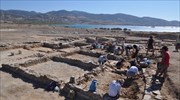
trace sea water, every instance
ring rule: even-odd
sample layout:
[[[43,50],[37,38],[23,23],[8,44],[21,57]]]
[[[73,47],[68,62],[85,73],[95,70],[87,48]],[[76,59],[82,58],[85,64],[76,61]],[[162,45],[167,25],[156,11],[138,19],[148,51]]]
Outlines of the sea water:
[[[88,29],[103,28],[120,28],[122,29],[126,28],[131,30],[132,31],[138,31],[153,32],[180,32],[180,26],[138,26],[122,25],[100,25],[84,24],[72,24],[66,25],[58,24],[54,24],[50,26],[62,26],[72,28],[81,28]]]

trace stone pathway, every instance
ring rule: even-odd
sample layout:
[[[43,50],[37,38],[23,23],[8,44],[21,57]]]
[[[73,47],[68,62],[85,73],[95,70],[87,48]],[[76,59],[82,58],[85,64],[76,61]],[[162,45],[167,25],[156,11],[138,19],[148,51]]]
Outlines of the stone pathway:
[[[145,69],[143,69],[143,74],[144,72],[146,86],[145,87],[144,95],[143,100],[162,100],[162,97],[160,91],[163,84],[163,79],[160,77],[155,78],[154,76],[156,72],[155,68],[151,68],[153,67],[151,66]]]

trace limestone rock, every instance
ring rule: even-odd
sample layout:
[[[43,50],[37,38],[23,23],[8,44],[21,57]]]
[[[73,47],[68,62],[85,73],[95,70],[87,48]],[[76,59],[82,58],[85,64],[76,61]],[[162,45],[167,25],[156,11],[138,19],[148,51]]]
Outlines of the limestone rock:
[[[154,98],[157,100],[162,100],[162,96],[160,95],[158,95]]]
[[[151,100],[151,95],[144,95],[144,96],[143,100]]]

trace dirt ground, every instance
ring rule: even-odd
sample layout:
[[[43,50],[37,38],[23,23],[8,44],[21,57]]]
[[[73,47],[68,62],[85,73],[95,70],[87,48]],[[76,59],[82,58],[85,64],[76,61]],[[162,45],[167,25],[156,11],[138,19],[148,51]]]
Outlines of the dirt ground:
[[[30,100],[28,99],[35,100],[64,100],[64,97],[60,97],[58,93],[48,92],[41,88],[37,88],[37,87],[28,82],[28,80],[23,80],[17,77],[20,77],[16,75],[12,75],[7,72],[5,72],[1,70],[0,73],[0,83],[1,87],[0,92],[0,99],[3,100],[13,100],[11,99],[18,100]]]
[[[29,69],[34,70],[37,72],[46,75],[44,74],[48,75],[55,76],[61,79],[58,80],[65,80],[63,81],[68,82],[70,77],[72,76],[77,77],[79,77],[84,73],[86,72],[81,69],[77,67],[68,65],[68,64],[60,62],[49,61],[41,64],[39,64],[29,67]]]
[[[100,31],[92,29],[91,30],[90,28],[88,33],[85,29],[69,29],[58,27],[53,27],[45,25],[44,26],[36,25],[9,25],[5,24],[7,25],[1,25],[0,30],[0,45],[16,45],[20,44],[24,42],[33,41],[50,41],[55,38],[60,37],[79,37],[100,36],[105,36],[109,35],[111,37],[119,37],[123,36],[127,37],[127,39],[131,40],[135,39],[136,40],[145,40],[149,38],[144,36],[143,35],[143,39],[138,33],[137,37],[136,35],[130,36],[129,35],[124,33],[125,32],[120,32],[116,33],[108,31],[109,32]],[[33,100],[64,100],[65,98],[58,95],[58,93],[48,92],[47,92],[40,88],[36,88],[32,83],[25,79],[20,78],[16,75],[12,75],[11,73],[4,71],[1,68],[0,73],[0,99],[3,100],[23,100],[31,98]],[[161,90],[162,95],[167,98],[164,100],[176,100],[180,99],[179,94],[180,96],[180,52],[173,52],[174,50],[174,46],[170,46],[170,52],[171,56],[170,61],[170,66],[168,70],[168,78],[163,85],[162,89]],[[11,57],[9,56],[11,51],[12,52],[18,52],[19,49],[15,49],[4,51],[0,51],[0,64],[9,63],[16,63],[36,58],[36,57],[27,58],[27,56],[30,56],[40,52],[41,53],[45,53],[41,51],[52,51],[52,49],[45,48],[39,47],[41,48],[35,48],[31,51],[25,50],[26,49],[21,49],[25,55],[18,55]],[[105,83],[101,83],[106,87],[101,87],[104,91],[102,90],[97,90],[100,92],[105,93],[103,92],[108,90],[107,89],[107,84],[106,82],[110,83],[110,80],[106,80]],[[96,58],[91,57],[87,57],[89,58],[83,60],[93,60]],[[75,59],[78,56],[82,57],[86,57],[83,55],[81,55],[77,54],[79,55],[74,55]],[[157,33],[158,35],[162,34],[168,36],[168,33]],[[82,72],[81,70],[77,69],[75,70],[78,72]],[[41,67],[47,65],[45,62]],[[68,47],[67,49],[63,49],[64,51],[68,51]],[[73,33],[77,32],[80,34],[75,34]],[[99,34],[92,34],[93,32],[97,33]],[[168,39],[172,40],[174,39],[170,38]],[[38,70],[42,70],[40,67]],[[21,58],[22,59],[17,59],[17,58]],[[62,70],[66,70],[64,69],[59,69]],[[103,80],[103,78],[101,79],[99,80]],[[65,65],[62,66],[66,66],[66,63]],[[69,66],[67,69],[70,68]],[[156,39],[158,38],[157,36]],[[169,38],[164,38],[167,39]],[[35,66],[34,69],[36,68]],[[50,70],[49,68],[48,71]],[[104,81],[99,81],[102,82]]]
[[[167,87],[171,90],[169,91],[173,91],[175,92],[171,94],[178,96],[179,96],[178,98],[179,100],[180,98],[180,86],[179,88],[180,84],[180,52],[172,52],[175,50],[174,46],[172,46],[169,48],[171,57],[170,60],[170,67],[168,69],[168,75],[169,79],[168,77],[167,81],[168,79],[167,84],[169,84],[163,87]]]

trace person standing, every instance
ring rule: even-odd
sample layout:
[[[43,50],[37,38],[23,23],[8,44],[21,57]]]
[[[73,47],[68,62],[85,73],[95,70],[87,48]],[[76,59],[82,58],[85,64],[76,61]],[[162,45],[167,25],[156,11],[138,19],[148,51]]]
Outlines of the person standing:
[[[121,43],[122,46],[121,55],[124,53],[125,47],[125,37],[123,37]]]
[[[148,55],[148,53],[151,49],[152,51],[152,55],[154,55],[154,46],[153,48],[154,41],[153,36],[150,36],[149,41],[148,39],[147,46],[148,44],[146,55]]]
[[[175,43],[175,49],[178,53],[178,49],[180,49],[180,35],[178,35]]]
[[[163,75],[164,80],[167,76],[167,70],[169,66],[170,56],[170,52],[169,54],[168,47],[167,46],[163,46],[161,50],[162,58],[162,59],[160,63],[156,72],[155,76],[159,76],[160,77],[163,73]]]

